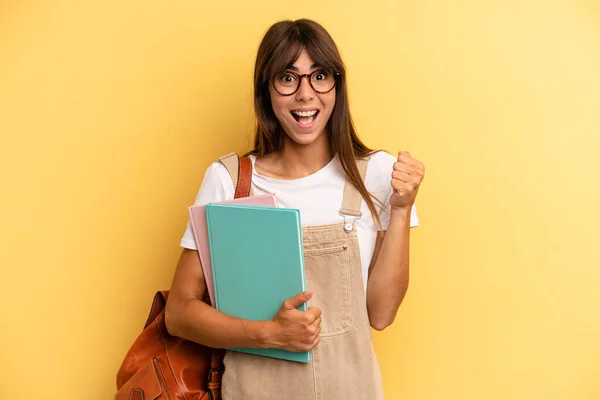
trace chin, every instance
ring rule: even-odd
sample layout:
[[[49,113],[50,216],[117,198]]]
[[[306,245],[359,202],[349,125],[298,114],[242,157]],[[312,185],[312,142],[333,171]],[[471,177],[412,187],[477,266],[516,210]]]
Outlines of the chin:
[[[319,140],[324,133],[317,131],[316,132],[306,133],[294,133],[290,135],[289,132],[287,135],[290,140],[299,145],[307,146],[319,141]]]

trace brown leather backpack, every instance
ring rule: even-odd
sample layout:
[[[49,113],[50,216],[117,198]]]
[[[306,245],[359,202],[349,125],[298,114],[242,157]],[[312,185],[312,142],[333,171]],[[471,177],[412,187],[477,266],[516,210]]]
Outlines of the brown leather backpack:
[[[165,307],[169,291],[160,291],[155,294],[148,319],[143,330],[129,350],[117,374],[117,393],[114,400],[144,400],[157,399],[180,400],[221,400],[221,379],[224,372],[223,359],[225,351],[221,349],[215,349],[170,335],[165,326]],[[241,158],[233,153],[218,160],[226,166],[236,185],[235,197],[247,197],[250,193],[252,164],[247,157]],[[210,303],[206,295],[204,302]]]

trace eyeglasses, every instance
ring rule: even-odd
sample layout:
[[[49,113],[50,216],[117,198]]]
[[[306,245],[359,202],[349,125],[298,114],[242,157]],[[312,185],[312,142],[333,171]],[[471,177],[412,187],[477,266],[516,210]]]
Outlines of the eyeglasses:
[[[289,71],[276,75],[273,80],[273,87],[278,93],[284,96],[290,96],[297,92],[304,77],[308,77],[308,83],[315,92],[322,94],[330,92],[335,87],[337,79],[342,75],[338,72],[332,73],[325,70],[318,70],[308,74],[300,75],[296,73]]]

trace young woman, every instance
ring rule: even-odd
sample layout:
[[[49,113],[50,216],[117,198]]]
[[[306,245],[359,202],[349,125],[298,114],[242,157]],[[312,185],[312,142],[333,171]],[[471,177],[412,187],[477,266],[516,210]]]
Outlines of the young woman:
[[[206,287],[190,226],[182,239],[183,251],[175,273],[166,310],[166,325],[172,334],[213,347],[265,347],[299,351],[313,350],[313,362],[304,364],[227,351],[222,390],[224,400],[313,399],[383,399],[383,393],[379,368],[371,340],[371,328],[382,330],[391,324],[407,290],[409,265],[409,229],[419,224],[413,205],[424,174],[424,165],[405,151],[394,156],[367,148],[359,139],[353,126],[349,110],[345,68],[333,39],[321,25],[309,20],[277,22],[267,31],[259,48],[254,72],[254,104],[258,122],[253,150],[249,154],[253,165],[252,186],[254,194],[276,193],[280,206],[300,209],[303,228],[307,291],[285,301],[276,315],[269,321],[248,321],[226,315],[202,302]],[[215,163],[207,170],[195,204],[221,201],[234,198],[234,185],[223,164]],[[300,311],[296,308],[308,301],[308,311]]]

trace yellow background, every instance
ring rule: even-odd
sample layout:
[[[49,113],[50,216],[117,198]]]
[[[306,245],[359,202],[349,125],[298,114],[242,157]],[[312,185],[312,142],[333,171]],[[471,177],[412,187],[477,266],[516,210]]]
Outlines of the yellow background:
[[[248,149],[252,130],[251,79],[255,51],[266,28],[279,19],[309,17],[323,23],[337,42],[348,66],[352,109],[359,132],[369,145],[391,151],[408,150],[427,165],[427,175],[417,201],[422,226],[413,232],[411,288],[393,327],[375,335],[388,400],[585,400],[600,399],[600,260],[598,255],[600,110],[600,2],[592,0],[508,0],[306,1],[147,1],[5,0],[0,3],[0,219],[1,381],[0,399],[110,399],[114,393],[116,372],[125,352],[143,326],[154,291],[169,287],[188,213],[206,168],[219,155]]]

